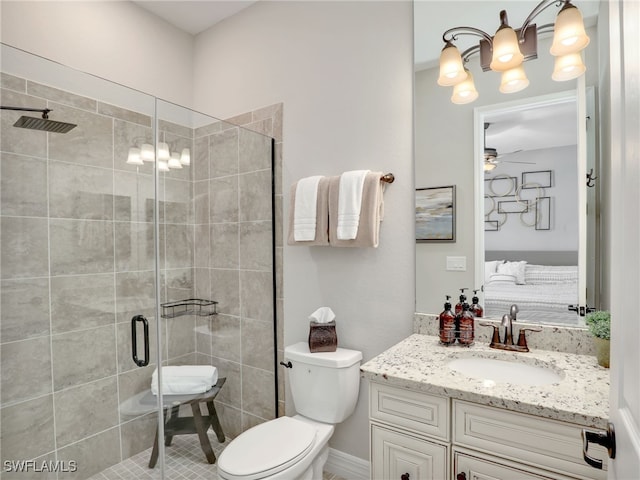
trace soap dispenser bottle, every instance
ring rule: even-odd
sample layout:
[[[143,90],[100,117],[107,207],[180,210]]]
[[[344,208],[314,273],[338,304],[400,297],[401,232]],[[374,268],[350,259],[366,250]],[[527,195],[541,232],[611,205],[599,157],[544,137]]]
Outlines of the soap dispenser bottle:
[[[456,316],[459,316],[462,312],[463,308],[463,304],[465,303],[467,298],[464,292],[468,288],[460,288],[461,294],[459,298],[459,302],[455,305],[455,309],[454,312]]]
[[[444,309],[439,316],[439,333],[440,343],[444,345],[451,345],[455,343],[456,339],[456,318],[451,309],[451,304],[449,301],[451,297],[447,294]]]
[[[482,318],[483,316],[483,307],[479,304],[479,300],[477,296],[477,291],[479,290],[474,290],[473,289],[474,295],[472,299],[472,304],[470,308],[472,315],[477,318]]]
[[[461,345],[465,346],[469,346],[473,344],[474,340],[474,317],[468,308],[470,308],[469,304],[465,302],[463,305],[463,309],[461,314],[457,317],[458,321],[458,340]]]

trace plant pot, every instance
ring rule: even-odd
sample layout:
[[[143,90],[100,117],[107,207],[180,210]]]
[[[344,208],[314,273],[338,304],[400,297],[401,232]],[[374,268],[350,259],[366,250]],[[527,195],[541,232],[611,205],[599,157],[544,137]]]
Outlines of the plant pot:
[[[598,364],[606,368],[609,368],[610,350],[610,340],[597,337],[593,337],[596,348],[596,355]]]

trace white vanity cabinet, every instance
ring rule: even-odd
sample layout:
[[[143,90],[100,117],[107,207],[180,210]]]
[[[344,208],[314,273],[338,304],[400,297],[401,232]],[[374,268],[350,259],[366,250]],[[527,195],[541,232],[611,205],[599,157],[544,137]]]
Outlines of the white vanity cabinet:
[[[407,480],[440,480],[449,478],[450,454],[450,402],[448,398],[435,396],[409,390],[386,386],[371,382],[370,387],[370,435],[371,457],[371,478],[375,480],[382,479]]]
[[[370,420],[371,480],[543,480],[606,480],[606,471],[596,470],[585,463],[582,454],[581,426],[473,403],[379,383],[372,381],[370,385]],[[605,449],[590,449],[589,454],[597,458],[607,459]]]

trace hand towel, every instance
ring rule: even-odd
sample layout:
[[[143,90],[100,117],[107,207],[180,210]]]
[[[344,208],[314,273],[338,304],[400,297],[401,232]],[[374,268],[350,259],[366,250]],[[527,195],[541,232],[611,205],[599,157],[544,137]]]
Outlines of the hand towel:
[[[317,194],[315,220],[315,236],[311,240],[303,241],[297,241],[294,236],[295,232],[294,228],[295,224],[295,208],[297,188],[298,182],[293,184],[290,191],[289,226],[289,232],[287,240],[288,245],[321,246],[325,246],[329,245],[328,228],[329,216],[328,207],[329,179],[326,177],[321,177],[317,186]]]
[[[356,170],[343,173],[340,177],[338,200],[338,211],[337,238],[341,240],[352,240],[356,238],[359,226],[362,202],[363,187],[365,178],[370,170]]]
[[[338,201],[340,176],[331,177],[329,181],[329,242],[331,246],[340,247],[377,247],[379,242],[379,229],[380,223],[383,218],[383,195],[385,184],[381,182],[382,172],[371,172],[366,175],[363,187],[361,212],[357,236],[352,240],[342,240],[337,237],[338,209]]]
[[[184,366],[168,366],[162,367],[162,393],[170,395],[173,394],[193,394],[204,393],[217,383],[218,379],[218,372],[216,367],[204,365],[186,365]],[[151,390],[154,395],[158,395],[158,369],[156,368],[152,375]]]
[[[294,241],[314,241],[316,234],[317,204],[318,186],[321,176],[313,176],[304,178],[298,181],[296,187],[294,210]]]

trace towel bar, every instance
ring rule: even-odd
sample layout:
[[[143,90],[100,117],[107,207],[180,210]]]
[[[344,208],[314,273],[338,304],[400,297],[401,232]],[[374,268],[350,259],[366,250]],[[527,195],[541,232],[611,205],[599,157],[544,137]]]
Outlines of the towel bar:
[[[395,179],[394,174],[390,173],[387,173],[381,177],[381,181],[387,183],[393,183]]]

